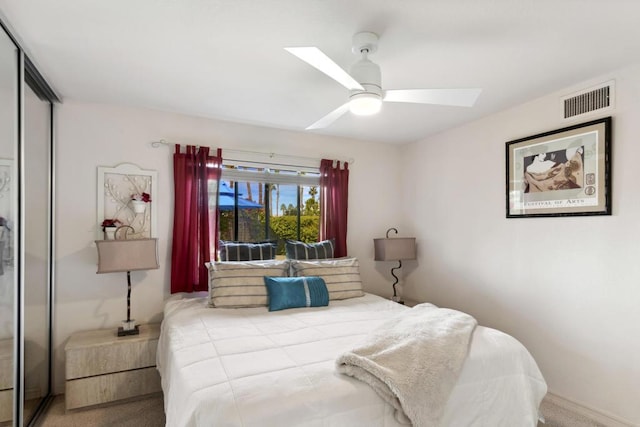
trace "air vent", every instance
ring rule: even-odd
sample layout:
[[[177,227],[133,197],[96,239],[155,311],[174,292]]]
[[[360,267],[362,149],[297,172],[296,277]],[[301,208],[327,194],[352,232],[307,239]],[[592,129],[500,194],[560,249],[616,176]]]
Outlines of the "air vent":
[[[589,88],[562,98],[563,108],[563,119],[571,119],[575,117],[586,115],[593,112],[600,111],[613,108],[614,88],[614,82],[611,81],[595,87]]]

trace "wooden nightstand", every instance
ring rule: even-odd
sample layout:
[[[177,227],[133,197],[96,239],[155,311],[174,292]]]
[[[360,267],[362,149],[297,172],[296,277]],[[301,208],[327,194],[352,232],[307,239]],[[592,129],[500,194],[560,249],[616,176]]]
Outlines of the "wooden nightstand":
[[[156,353],[160,329],[160,324],[140,325],[140,334],[121,337],[116,336],[116,328],[74,333],[65,345],[66,363],[66,385],[65,398],[67,410],[155,393],[161,391],[160,377],[156,367]]]

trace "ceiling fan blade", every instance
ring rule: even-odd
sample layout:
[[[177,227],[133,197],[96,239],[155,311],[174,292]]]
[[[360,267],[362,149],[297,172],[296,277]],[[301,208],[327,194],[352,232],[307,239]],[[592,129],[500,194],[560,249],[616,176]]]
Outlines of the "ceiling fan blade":
[[[283,49],[299,58],[335,80],[350,90],[358,89],[359,90],[364,90],[364,88],[352,77],[343,69],[319,49],[315,47],[292,47]]]
[[[331,112],[322,118],[306,128],[306,130],[318,129],[327,127],[347,112],[349,111],[349,103],[347,102]]]
[[[388,90],[385,92],[384,101],[391,102],[400,102],[415,103],[432,104],[454,106],[470,107],[474,105],[482,90],[478,88],[470,89],[420,89],[398,90]]]

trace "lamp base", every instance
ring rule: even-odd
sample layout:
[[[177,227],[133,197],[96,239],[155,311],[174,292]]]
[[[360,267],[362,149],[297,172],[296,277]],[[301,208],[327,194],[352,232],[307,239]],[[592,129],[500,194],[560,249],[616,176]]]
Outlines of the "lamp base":
[[[119,327],[118,329],[117,336],[121,336],[138,335],[139,333],[139,329],[137,324],[134,329],[126,330],[122,327]]]
[[[135,320],[133,319],[129,319],[131,320],[123,320],[122,322],[122,326],[118,328],[118,332],[117,335],[119,336],[138,335],[139,333],[138,325],[135,324]]]
[[[403,304],[404,306],[404,301],[398,296],[393,295],[391,298],[392,301],[397,303],[399,304]]]

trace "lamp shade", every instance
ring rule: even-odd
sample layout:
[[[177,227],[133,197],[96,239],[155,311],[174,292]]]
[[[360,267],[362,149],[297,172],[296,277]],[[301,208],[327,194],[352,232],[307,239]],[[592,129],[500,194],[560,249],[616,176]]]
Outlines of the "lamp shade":
[[[104,273],[123,272],[141,270],[159,269],[156,238],[148,239],[112,240],[101,240],[95,241],[98,252],[98,274]]]
[[[376,261],[388,261],[411,260],[416,260],[416,247],[415,238],[374,238],[375,258]]]

